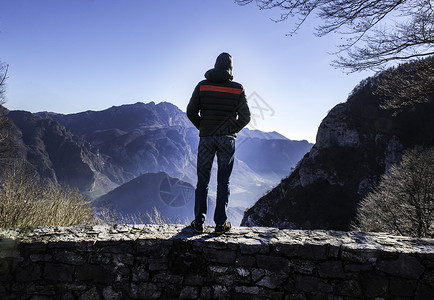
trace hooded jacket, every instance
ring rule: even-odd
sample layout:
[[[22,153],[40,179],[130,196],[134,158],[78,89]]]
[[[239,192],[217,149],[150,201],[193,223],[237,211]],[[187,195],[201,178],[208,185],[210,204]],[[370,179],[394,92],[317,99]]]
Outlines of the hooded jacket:
[[[250,122],[250,113],[244,89],[242,85],[233,81],[232,68],[232,57],[227,53],[222,53],[217,58],[214,68],[209,70],[205,74],[206,80],[199,82],[194,91],[187,107],[187,115],[190,120],[199,131],[199,137],[210,136],[217,136],[230,135],[235,137],[238,132]]]

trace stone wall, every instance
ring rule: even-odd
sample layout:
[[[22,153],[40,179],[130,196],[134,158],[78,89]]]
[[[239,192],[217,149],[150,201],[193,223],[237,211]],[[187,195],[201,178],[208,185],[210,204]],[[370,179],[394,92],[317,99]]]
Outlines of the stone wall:
[[[281,230],[270,228],[235,227],[230,233],[217,237],[212,232],[212,228],[207,228],[208,233],[194,235],[191,229],[176,225],[117,225],[85,227],[48,227],[31,229],[0,230],[0,299],[171,299],[361,299],[434,299],[434,240],[352,232]]]

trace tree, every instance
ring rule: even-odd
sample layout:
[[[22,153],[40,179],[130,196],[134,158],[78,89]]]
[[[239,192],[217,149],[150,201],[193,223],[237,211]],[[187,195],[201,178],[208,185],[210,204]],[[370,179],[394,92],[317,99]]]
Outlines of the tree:
[[[427,102],[434,98],[434,73],[432,67],[434,64],[434,56],[414,62],[402,64],[396,68],[392,68],[378,75],[378,81],[374,93],[382,98],[381,108],[391,110],[393,110],[395,115],[407,107],[412,108],[417,104]]]
[[[377,187],[362,200],[358,209],[355,225],[353,225],[353,229],[364,231],[383,231],[401,235],[424,237],[434,237],[434,148],[427,149],[415,148],[404,153],[401,164],[392,166],[386,174],[384,174]]]
[[[0,62],[0,105],[3,105],[5,102],[5,92],[6,94],[5,87],[5,83],[7,76],[8,69],[8,65],[6,65]]]
[[[5,93],[6,93],[5,87],[5,83],[7,78],[8,66],[0,62],[0,165],[2,165],[4,159],[4,155],[11,153],[13,146],[13,142],[10,137],[10,122],[4,115],[6,110],[2,106],[6,101]]]
[[[343,36],[344,43],[338,46],[337,59],[333,62],[334,66],[354,72],[369,69],[375,70],[382,69],[391,62],[402,62],[417,58],[426,57],[434,54],[434,6],[431,0],[254,0],[261,9],[270,9],[277,8],[281,9],[281,17],[276,21],[283,21],[295,17],[297,21],[289,34],[294,34],[311,15],[315,14],[324,22],[316,28],[316,35],[321,37],[331,33],[337,33]],[[252,0],[234,0],[240,5],[245,5],[254,1]],[[430,65],[432,74],[434,70],[434,66]]]

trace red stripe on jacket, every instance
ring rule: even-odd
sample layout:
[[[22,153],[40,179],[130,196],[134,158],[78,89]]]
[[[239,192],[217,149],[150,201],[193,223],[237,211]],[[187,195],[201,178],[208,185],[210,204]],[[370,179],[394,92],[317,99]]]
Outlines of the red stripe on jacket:
[[[227,93],[240,95],[242,93],[242,89],[237,88],[225,87],[210,85],[201,85],[200,87],[200,91],[210,91]]]

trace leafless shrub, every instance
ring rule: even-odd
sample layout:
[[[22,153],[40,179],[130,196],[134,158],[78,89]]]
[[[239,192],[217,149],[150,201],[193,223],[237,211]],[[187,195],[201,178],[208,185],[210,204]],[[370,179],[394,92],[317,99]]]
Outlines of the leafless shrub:
[[[35,172],[26,167],[23,162],[19,162],[12,167],[3,171],[0,183],[0,228],[23,227],[48,226],[60,226],[87,225],[96,224],[98,220],[93,212],[92,208],[84,196],[77,189],[73,189],[48,181],[41,180]]]
[[[404,153],[401,164],[392,166],[388,172],[383,176],[378,185],[371,193],[369,193],[361,203],[357,213],[356,221],[352,229],[364,231],[382,231],[400,235],[423,237],[434,237],[434,148],[424,150],[418,147]]]

